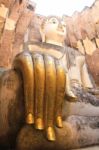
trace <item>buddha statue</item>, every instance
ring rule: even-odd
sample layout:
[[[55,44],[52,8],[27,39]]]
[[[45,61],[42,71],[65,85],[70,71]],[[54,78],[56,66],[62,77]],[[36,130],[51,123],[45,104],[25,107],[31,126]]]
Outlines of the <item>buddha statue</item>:
[[[32,43],[28,41],[29,42],[25,44],[28,45],[29,50],[30,51],[26,50],[22,53],[16,56],[15,61],[14,59],[13,65],[14,69],[20,70],[23,76],[24,84],[25,108],[26,112],[25,117],[26,115],[26,123],[29,124],[34,124],[35,128],[41,130],[46,130],[46,135],[48,140],[51,141],[55,141],[56,138],[55,133],[54,127],[55,125],[60,128],[62,128],[62,107],[64,99],[65,94],[67,95],[66,96],[70,102],[76,102],[76,97],[72,91],[70,86],[68,73],[66,69],[66,63],[65,59],[66,59],[64,42],[66,34],[66,27],[62,19],[55,16],[50,16],[43,20],[42,25],[41,23],[40,31],[42,39],[42,42],[36,42]]]

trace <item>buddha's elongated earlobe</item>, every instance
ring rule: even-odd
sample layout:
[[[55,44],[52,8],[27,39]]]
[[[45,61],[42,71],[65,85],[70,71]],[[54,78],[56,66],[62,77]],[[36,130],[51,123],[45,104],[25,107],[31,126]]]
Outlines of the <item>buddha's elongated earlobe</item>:
[[[45,42],[45,34],[42,28],[40,28],[40,32],[42,40],[42,42]]]

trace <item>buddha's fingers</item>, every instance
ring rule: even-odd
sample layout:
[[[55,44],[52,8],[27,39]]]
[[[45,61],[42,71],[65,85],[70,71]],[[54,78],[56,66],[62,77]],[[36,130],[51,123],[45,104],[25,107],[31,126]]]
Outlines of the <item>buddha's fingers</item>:
[[[44,114],[43,116],[44,110],[44,97],[45,81],[45,70],[43,57],[42,55],[38,53],[34,53],[33,55],[32,53],[32,56],[34,64],[34,68],[35,82],[35,108],[34,106],[35,112],[35,125],[36,129],[40,129],[40,130],[44,129]]]
[[[13,62],[13,67],[15,70],[20,72],[22,76],[23,80],[24,89],[24,93],[25,107],[25,111],[26,123],[29,124],[33,124],[34,122],[34,72],[32,58],[30,53],[28,52],[23,52],[16,56]]]
[[[55,108],[55,120],[57,127],[62,127],[63,126],[62,123],[62,107],[65,93],[65,89],[66,79],[65,72],[62,62],[59,60],[57,60],[55,61],[56,65],[56,82],[57,80],[56,85],[56,93]]]
[[[45,75],[46,77],[45,92],[45,123],[46,127],[47,135],[48,140],[53,141],[55,140],[54,124],[54,116],[55,106],[56,90],[56,71],[54,59],[50,56],[46,55],[44,56],[45,64],[45,73],[46,71]]]

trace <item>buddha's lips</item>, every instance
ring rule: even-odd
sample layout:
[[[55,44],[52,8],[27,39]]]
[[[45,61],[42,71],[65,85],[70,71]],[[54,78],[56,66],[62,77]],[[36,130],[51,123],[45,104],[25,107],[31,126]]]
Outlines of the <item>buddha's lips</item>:
[[[64,36],[65,35],[65,31],[62,29],[58,29],[57,32],[58,34]]]
[[[59,33],[60,32],[64,32],[64,29],[60,28],[58,28]]]

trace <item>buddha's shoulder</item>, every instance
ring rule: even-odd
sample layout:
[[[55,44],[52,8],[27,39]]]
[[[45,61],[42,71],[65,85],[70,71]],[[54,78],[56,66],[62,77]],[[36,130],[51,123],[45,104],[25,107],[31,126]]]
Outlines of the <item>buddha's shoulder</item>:
[[[48,54],[54,56],[52,57],[60,58],[64,55],[62,54],[65,54],[65,48],[61,46],[59,46],[52,44],[47,43],[43,42],[45,43],[41,42],[28,42],[26,47],[25,50],[26,48],[31,52],[35,52],[33,51],[39,52],[44,54]]]

